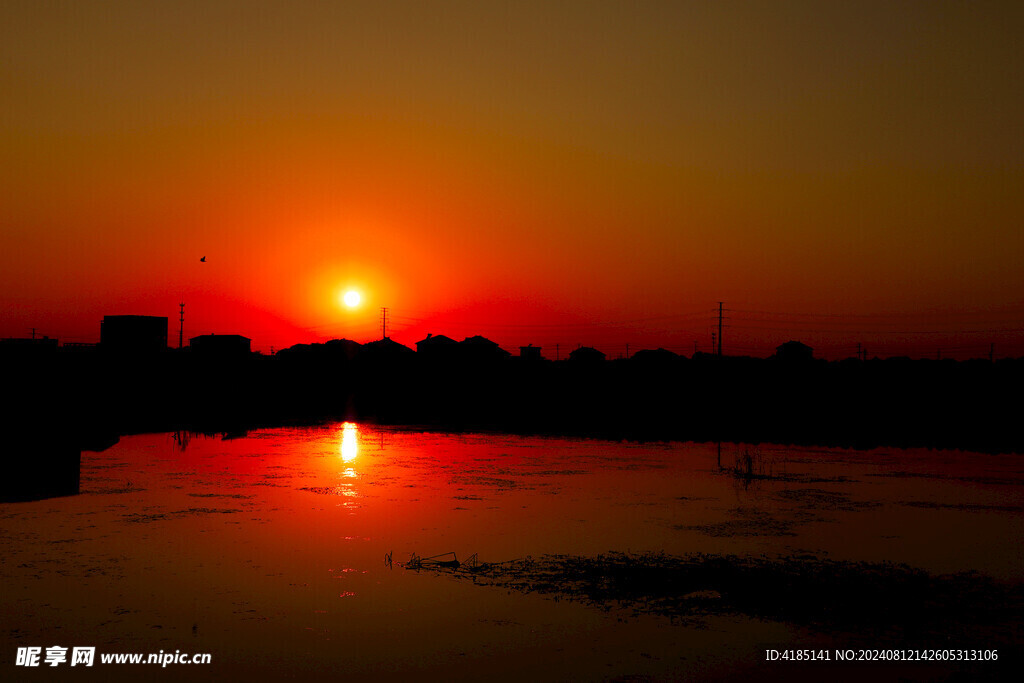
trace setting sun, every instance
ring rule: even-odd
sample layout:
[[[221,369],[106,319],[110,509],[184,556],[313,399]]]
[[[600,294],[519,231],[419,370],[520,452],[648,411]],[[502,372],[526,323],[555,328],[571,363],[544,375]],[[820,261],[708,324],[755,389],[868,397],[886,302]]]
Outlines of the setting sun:
[[[358,306],[361,300],[361,295],[356,291],[350,290],[345,292],[342,298],[345,305],[351,308]]]

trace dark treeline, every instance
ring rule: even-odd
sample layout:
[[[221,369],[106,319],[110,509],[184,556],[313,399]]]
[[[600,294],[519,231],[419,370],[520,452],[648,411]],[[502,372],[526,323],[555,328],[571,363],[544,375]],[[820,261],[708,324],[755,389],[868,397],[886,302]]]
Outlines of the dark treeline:
[[[476,353],[444,354],[416,352],[387,340],[365,345],[342,341],[292,347],[273,356],[254,354],[199,354],[186,350],[144,354],[4,351],[0,358],[6,389],[16,408],[6,413],[8,443],[29,455],[42,439],[76,449],[100,448],[126,433],[185,429],[222,432],[274,424],[342,419],[451,428],[640,439],[791,443],[854,447],[878,446],[951,448],[995,452],[1024,452],[1024,434],[1019,426],[1024,360],[929,361],[900,358],[827,362],[806,357],[761,359],[697,354],[690,359],[667,352],[639,352],[629,359],[608,361],[584,353],[563,361],[513,357],[495,346]]]

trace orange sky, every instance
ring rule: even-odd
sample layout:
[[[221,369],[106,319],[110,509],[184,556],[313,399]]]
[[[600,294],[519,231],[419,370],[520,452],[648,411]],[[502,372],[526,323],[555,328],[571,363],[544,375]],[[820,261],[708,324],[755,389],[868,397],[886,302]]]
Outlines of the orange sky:
[[[0,336],[28,336],[32,329],[70,341],[96,341],[103,314],[167,315],[176,341],[178,301],[186,301],[186,336],[209,332],[246,334],[260,350],[343,336],[365,342],[379,336],[380,306],[392,309],[391,337],[410,345],[432,331],[460,338],[480,332],[507,346],[593,344],[613,355],[647,346],[710,349],[713,312],[723,300],[728,311],[725,352],[765,354],[786,338],[803,338],[832,358],[849,355],[858,341],[882,354],[945,355],[1024,354],[1024,128],[1024,7],[1014,2],[641,2],[172,2],[8,2],[0,6]],[[338,306],[338,293],[349,286],[362,290],[365,304],[355,313]]]

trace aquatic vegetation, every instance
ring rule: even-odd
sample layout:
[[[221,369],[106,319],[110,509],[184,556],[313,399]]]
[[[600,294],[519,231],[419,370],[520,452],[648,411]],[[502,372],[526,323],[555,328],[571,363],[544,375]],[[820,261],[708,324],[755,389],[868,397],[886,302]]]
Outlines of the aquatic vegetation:
[[[777,558],[698,554],[678,556],[661,553],[632,553],[614,552],[595,556],[549,555],[492,563],[407,563],[405,569],[448,575],[474,584],[576,601],[607,610],[615,607],[637,614],[652,614],[690,621],[712,616],[741,615],[790,623],[821,630],[892,636],[916,643],[944,637],[991,638],[990,642],[1010,642],[1019,630],[1024,598],[1024,586],[1003,584],[974,572],[938,575],[902,564],[837,561],[809,555]]]

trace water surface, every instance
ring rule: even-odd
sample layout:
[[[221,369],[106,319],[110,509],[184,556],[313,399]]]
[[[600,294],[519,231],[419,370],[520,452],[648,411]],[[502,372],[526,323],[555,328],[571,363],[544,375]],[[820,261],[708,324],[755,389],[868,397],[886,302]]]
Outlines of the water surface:
[[[762,446],[613,443],[595,440],[431,433],[344,423],[324,427],[262,430],[234,440],[166,434],[131,436],[104,452],[82,454],[81,495],[35,502],[0,504],[0,532],[4,545],[0,626],[10,662],[18,646],[95,645],[100,652],[210,652],[214,664],[148,673],[172,680],[397,680],[420,675],[425,680],[565,680],[723,678],[746,674],[771,679],[808,675],[764,664],[764,649],[834,644],[838,636],[768,619],[712,614],[698,624],[491,587],[384,563],[449,552],[490,562],[550,554],[595,555],[611,551],[826,557],[835,560],[894,561],[940,573],[974,570],[1003,582],[1020,582],[1024,561],[1018,547],[1024,536],[1024,470],[1017,457],[930,451],[854,451]],[[138,679],[138,669],[109,667],[31,672],[69,680]],[[872,668],[874,677],[933,679],[950,674],[946,667]],[[883,639],[877,647],[903,647]]]

